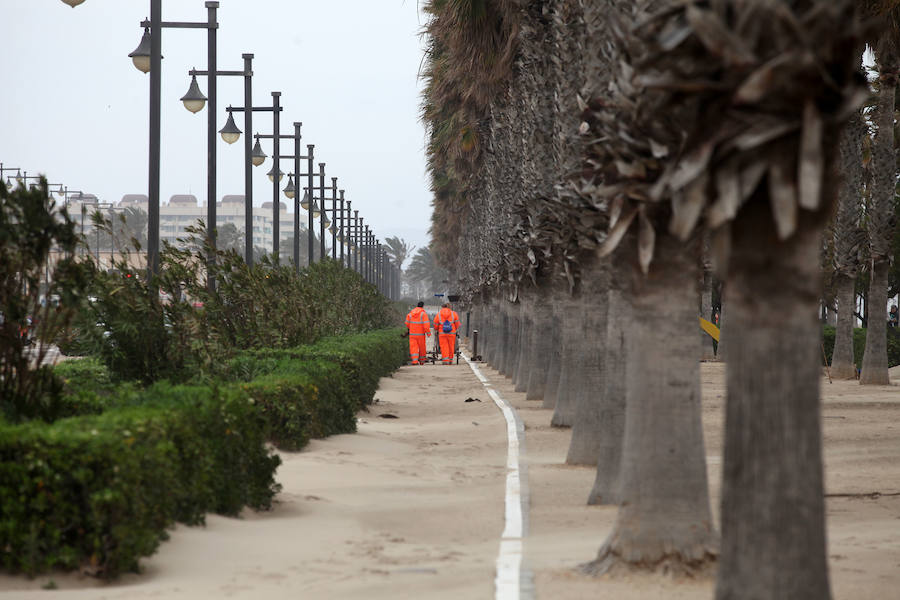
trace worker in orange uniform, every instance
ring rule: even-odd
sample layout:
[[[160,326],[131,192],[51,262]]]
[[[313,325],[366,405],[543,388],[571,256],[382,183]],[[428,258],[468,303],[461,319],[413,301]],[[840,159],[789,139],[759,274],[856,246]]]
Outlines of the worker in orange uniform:
[[[424,364],[427,357],[426,338],[431,336],[429,321],[429,316],[423,307],[424,303],[420,301],[410,312],[406,317],[406,326],[408,330],[409,342],[411,361],[413,365],[417,365]]]
[[[460,322],[458,314],[452,310],[449,303],[444,303],[434,319],[434,328],[437,333],[440,346],[442,363],[446,365],[452,364],[455,348],[456,333],[460,326]]]

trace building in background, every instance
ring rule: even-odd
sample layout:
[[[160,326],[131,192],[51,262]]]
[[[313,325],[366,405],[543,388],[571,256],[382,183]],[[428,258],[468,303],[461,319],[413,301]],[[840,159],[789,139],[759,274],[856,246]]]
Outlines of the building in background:
[[[200,204],[193,194],[176,194],[160,206],[160,240],[178,246],[178,239],[188,236],[186,229],[207,219],[207,208],[205,203]],[[79,226],[90,244],[93,227],[91,215],[99,208],[105,215],[111,205],[114,211],[132,208],[147,212],[148,197],[143,194],[125,194],[118,203],[108,204],[102,202],[93,194],[85,194],[81,197],[70,197],[68,204],[69,215]],[[245,229],[244,195],[229,194],[223,196],[221,201],[217,203],[216,218],[218,228],[231,223],[242,237]],[[269,253],[272,248],[272,202],[268,201],[260,207],[254,207],[252,234],[254,247],[264,248]],[[288,212],[286,204],[282,202],[280,206],[280,241],[293,237],[293,212]],[[107,252],[113,249],[100,247],[100,253]],[[305,231],[305,220],[300,228]]]

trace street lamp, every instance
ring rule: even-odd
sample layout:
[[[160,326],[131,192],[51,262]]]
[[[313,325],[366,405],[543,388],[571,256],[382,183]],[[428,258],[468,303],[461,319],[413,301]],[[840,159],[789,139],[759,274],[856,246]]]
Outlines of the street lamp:
[[[309,209],[309,194],[304,194],[302,200],[298,198],[296,192],[300,185],[300,177],[310,173],[300,173],[300,163],[301,159],[307,159],[311,166],[314,145],[307,145],[307,155],[300,155],[302,137],[301,132],[302,122],[294,122],[294,134],[279,134],[278,129],[278,124],[276,120],[276,127],[272,135],[257,134],[257,138],[273,139],[273,167],[270,173],[274,173],[277,168],[280,173],[279,164],[280,160],[293,160],[293,176],[297,181],[289,180],[288,186],[284,190],[286,196],[294,200],[293,247],[293,256],[296,272],[299,273],[300,249],[299,243],[300,229],[300,208]],[[280,143],[281,139],[292,139],[294,143],[294,153],[289,155],[280,155]],[[314,216],[310,213],[308,235],[309,242],[308,249],[308,263],[312,263],[312,221]],[[274,245],[277,250],[280,240],[280,225],[276,224],[272,231],[276,234]],[[276,211],[275,216],[276,223],[281,221]],[[274,191],[277,199],[277,184]]]
[[[251,148],[251,142],[250,135],[253,130],[252,112],[272,112],[277,115],[282,110],[279,104],[280,92],[272,92],[273,102],[272,107],[257,107],[252,105],[252,64],[253,54],[247,53],[242,55],[244,62],[244,107],[228,107],[229,121],[233,124],[232,112],[243,112],[246,135],[244,140],[245,204],[245,261],[248,266],[253,264],[253,210],[252,167],[262,165],[266,158],[259,141],[259,136],[256,136],[255,145]],[[221,131],[224,140],[228,123]],[[227,132],[240,134],[235,125],[234,130]]]
[[[151,64],[152,48],[150,31],[149,27],[145,27],[143,35],[136,49],[127,55],[132,59],[135,68],[146,74],[151,70]]]
[[[18,180],[21,176],[21,169],[18,167],[4,167],[2,162],[0,162],[0,183],[2,183],[3,173],[6,171],[11,171],[15,170],[17,172],[16,179]],[[12,189],[12,183],[8,176],[6,184],[8,189]]]
[[[253,166],[258,166],[262,165],[265,160],[267,156],[263,151],[260,144],[259,139],[257,138],[254,146],[251,153],[251,162]]]
[[[289,179],[287,184],[283,191],[286,197],[290,199],[295,199],[295,188],[293,178],[293,173],[288,174]]]
[[[196,113],[203,109],[207,101],[207,97],[203,95],[199,88],[196,75],[192,75],[192,79],[187,92],[180,100],[182,101],[186,109],[192,113]]]
[[[273,166],[267,174],[270,181],[275,182],[276,175],[279,183],[283,176],[283,172],[279,169],[277,165],[273,165]]]
[[[159,261],[160,159],[161,101],[161,33],[163,28],[195,28],[207,30],[209,70],[216,73],[216,33],[218,26],[215,16],[219,3],[214,0],[205,3],[208,13],[207,22],[162,22],[162,0],[150,0],[150,19],[141,22],[144,32],[140,44],[130,55],[134,64],[141,72],[150,74],[149,124],[148,227],[147,259],[148,276],[158,273]],[[208,178],[212,181],[208,188],[208,194],[213,200],[208,205],[213,218],[209,219],[210,225],[210,241],[214,248],[215,212],[215,146],[213,141],[209,149]],[[211,77],[208,91],[209,95],[210,112],[214,113],[216,96],[215,77]],[[208,270],[208,285],[214,288],[214,283]],[[214,115],[212,115],[210,128],[214,130]],[[80,0],[63,0],[67,3]],[[191,102],[200,101],[192,97]]]
[[[62,0],[63,2],[73,8],[79,5],[85,1],[83,0]]]
[[[232,144],[238,141],[242,132],[237,127],[233,118],[233,113],[229,111],[228,114],[228,118],[224,127],[219,132],[223,140],[227,143]]]

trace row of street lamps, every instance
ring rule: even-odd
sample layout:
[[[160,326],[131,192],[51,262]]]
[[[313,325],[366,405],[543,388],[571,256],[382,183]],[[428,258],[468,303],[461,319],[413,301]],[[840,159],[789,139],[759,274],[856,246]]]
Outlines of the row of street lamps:
[[[306,144],[306,154],[301,154],[301,122],[294,122],[292,135],[280,132],[281,92],[272,91],[272,106],[255,106],[252,102],[252,54],[243,54],[243,70],[225,71],[217,69],[217,1],[206,0],[207,20],[202,22],[167,22],[162,20],[161,0],[150,0],[150,18],[141,22],[144,32],[138,47],[128,55],[137,69],[150,75],[148,233],[147,256],[148,273],[156,273],[159,267],[160,156],[161,34],[163,28],[203,29],[207,31],[208,70],[190,69],[191,81],[187,92],[181,99],[186,108],[195,114],[208,104],[207,135],[208,155],[207,178],[207,218],[210,253],[207,261],[215,261],[216,187],[216,141],[217,77],[222,76],[238,76],[244,79],[244,106],[226,108],[228,119],[219,133],[227,144],[238,142],[242,133],[233,119],[233,112],[244,112],[245,196],[245,262],[253,264],[253,212],[252,167],[262,165],[267,157],[260,144],[260,139],[272,139],[272,168],[267,175],[273,183],[273,254],[278,257],[280,238],[280,183],[284,174],[280,168],[280,160],[293,160],[284,195],[294,201],[294,221],[293,260],[299,273],[300,208],[308,211],[308,265],[316,259],[313,239],[314,219],[319,218],[320,260],[326,256],[325,235],[327,230],[332,235],[332,258],[338,260],[337,247],[340,243],[340,261],[347,267],[354,268],[389,297],[399,297],[399,267],[391,263],[384,248],[358,214],[344,198],[344,189],[338,190],[337,177],[332,177],[330,188],[325,185],[325,163],[320,161],[318,173],[314,172],[314,144]],[[272,134],[254,134],[255,144],[251,148],[254,112],[271,112],[273,116]],[[293,154],[281,155],[281,139],[293,139]],[[207,95],[202,94],[197,81],[198,76],[207,76]],[[213,269],[208,269],[208,287],[214,289]],[[61,0],[74,8],[85,0]],[[301,177],[306,178],[303,196],[299,195]],[[306,171],[301,173],[301,163],[306,160]],[[325,189],[331,190],[330,198],[326,198]],[[325,206],[326,199],[331,201],[330,209]]]

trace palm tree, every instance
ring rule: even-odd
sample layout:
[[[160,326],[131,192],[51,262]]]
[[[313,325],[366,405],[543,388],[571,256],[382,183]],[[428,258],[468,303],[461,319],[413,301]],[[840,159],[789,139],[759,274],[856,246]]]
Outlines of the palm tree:
[[[402,265],[411,254],[416,247],[408,243],[404,240],[396,236],[385,237],[385,243],[386,251],[389,257],[396,266],[402,270]]]
[[[617,43],[623,56],[612,88],[620,102],[594,110],[595,157],[614,214],[605,250],[613,248],[633,223],[637,228],[636,262],[650,273],[630,284],[635,316],[628,336],[625,446],[623,456],[623,503],[615,529],[590,568],[601,571],[621,562],[674,569],[701,569],[711,550],[703,544],[686,544],[697,532],[658,531],[661,490],[652,477],[642,483],[636,506],[633,462],[655,431],[653,411],[679,409],[685,438],[674,450],[685,453],[699,440],[688,403],[647,404],[647,392],[657,391],[657,367],[646,362],[653,332],[645,328],[644,317],[652,318],[654,302],[663,302],[675,321],[695,321],[696,299],[676,275],[699,273],[686,250],[673,244],[678,239],[695,244],[692,232],[701,221],[712,231],[713,258],[726,278],[726,304],[729,314],[728,396],[722,510],[722,552],[717,597],[827,598],[829,594],[825,548],[819,412],[818,321],[820,235],[835,189],[832,167],[840,129],[869,93],[853,59],[861,53],[862,30],[851,1],[712,2],[707,5],[675,2],[649,14],[636,9]],[[688,502],[690,521],[702,513],[702,496]],[[694,331],[678,335],[676,339],[697,340]],[[803,52],[803,62],[786,59]],[[692,388],[692,374],[680,386]],[[653,475],[653,465],[637,464]],[[668,357],[666,370],[679,364]],[[803,23],[802,36],[793,25]]]
[[[420,248],[412,258],[407,271],[407,276],[410,280],[424,284],[426,290],[436,291],[445,288],[443,283],[447,277],[447,271],[439,266],[436,262],[434,256],[429,248]]]
[[[870,275],[867,302],[874,310],[867,324],[866,344],[860,378],[860,384],[889,385],[885,312],[887,304],[888,272],[890,268],[891,245],[893,238],[893,218],[896,189],[896,154],[894,135],[896,89],[898,81],[897,70],[900,65],[900,56],[892,30],[879,41],[876,48],[879,71],[879,85],[878,98],[873,117],[876,129],[872,146],[872,188],[866,208],[866,226],[870,259]]]
[[[838,206],[832,227],[833,251],[832,262],[834,269],[838,316],[830,374],[835,378],[852,379],[856,377],[856,367],[853,346],[853,330],[855,306],[855,282],[859,267],[859,257],[865,234],[860,225],[862,213],[862,154],[863,140],[866,135],[866,128],[861,114],[855,114],[848,123],[842,134],[840,143],[841,185],[839,192]]]

